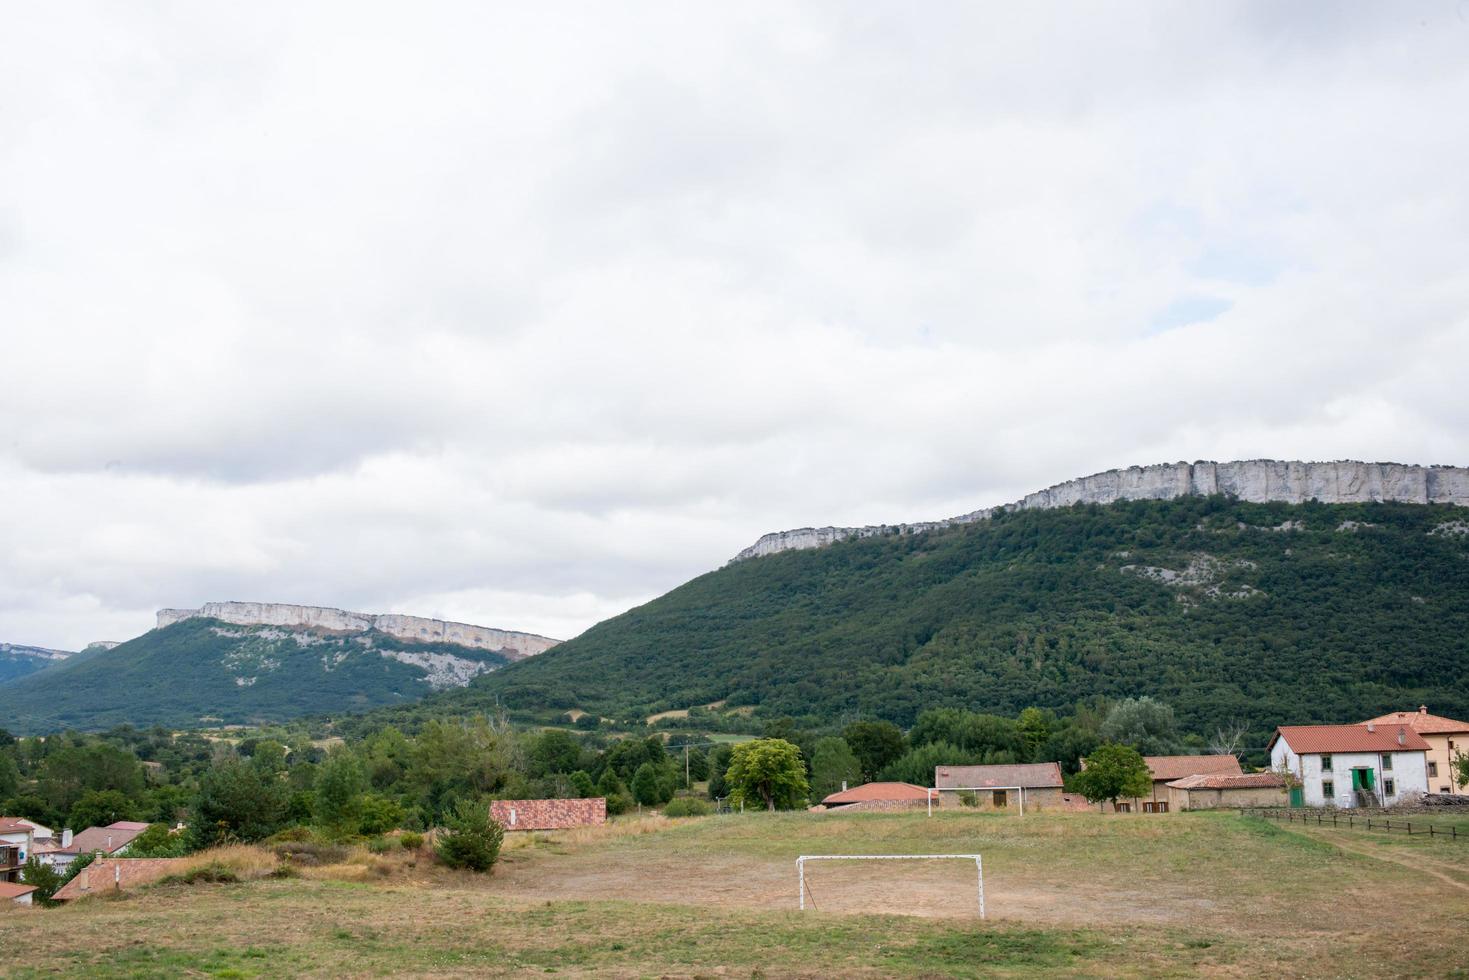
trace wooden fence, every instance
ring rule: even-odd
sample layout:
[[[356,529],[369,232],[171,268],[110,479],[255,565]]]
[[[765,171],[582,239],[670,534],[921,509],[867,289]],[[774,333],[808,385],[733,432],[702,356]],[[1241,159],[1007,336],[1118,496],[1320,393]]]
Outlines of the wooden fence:
[[[1240,809],[1241,816],[1252,815],[1283,822],[1342,829],[1357,829],[1407,833],[1410,837],[1416,835],[1455,840],[1459,839],[1456,826],[1441,827],[1424,821],[1399,818],[1395,820],[1390,817],[1377,817],[1317,810],[1312,811],[1289,809]],[[1464,837],[1469,841],[1469,830]]]

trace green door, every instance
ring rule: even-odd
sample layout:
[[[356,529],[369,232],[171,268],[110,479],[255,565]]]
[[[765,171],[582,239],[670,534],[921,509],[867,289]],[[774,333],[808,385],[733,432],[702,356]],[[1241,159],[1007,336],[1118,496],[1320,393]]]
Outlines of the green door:
[[[1368,790],[1373,790],[1375,787],[1375,770],[1369,769],[1361,769],[1363,787]]]
[[[1291,807],[1298,808],[1303,806],[1303,791],[1301,786],[1291,786],[1289,794],[1289,802]]]
[[[1358,769],[1351,770],[1352,784],[1352,788],[1354,792],[1362,788],[1362,770]]]

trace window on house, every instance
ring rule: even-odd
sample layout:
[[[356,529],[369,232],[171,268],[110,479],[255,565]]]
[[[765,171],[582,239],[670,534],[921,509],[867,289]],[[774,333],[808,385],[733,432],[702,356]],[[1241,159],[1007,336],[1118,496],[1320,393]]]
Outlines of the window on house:
[[[1116,803],[1116,812],[1126,813],[1131,811],[1131,807],[1130,803],[1122,802]]]
[[[1323,772],[1329,772],[1333,770],[1332,761],[1332,756],[1328,754],[1321,756],[1321,768]]]
[[[1323,796],[1327,801],[1331,801],[1335,799],[1334,786],[1334,782],[1325,780],[1322,784],[1322,790]]]
[[[1392,754],[1387,754],[1383,756],[1382,762],[1382,766],[1385,771],[1391,771],[1393,768],[1393,758]]]
[[[1391,777],[1384,779],[1384,791],[1387,796],[1391,796],[1395,795],[1394,781]]]
[[[1435,778],[1438,774],[1437,762],[1430,761],[1428,764],[1428,775]]]

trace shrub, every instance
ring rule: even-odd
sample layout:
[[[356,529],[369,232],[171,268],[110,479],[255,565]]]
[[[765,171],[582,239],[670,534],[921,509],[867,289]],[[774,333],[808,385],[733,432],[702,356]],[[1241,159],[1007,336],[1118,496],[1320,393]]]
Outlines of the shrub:
[[[382,854],[387,852],[394,847],[394,843],[390,840],[383,837],[376,837],[371,839],[367,843],[367,848],[371,853],[378,854]]]
[[[215,861],[191,869],[181,874],[168,876],[162,879],[162,883],[180,883],[184,884],[207,883],[234,883],[241,880],[234,870],[219,862]]]
[[[276,833],[267,839],[265,843],[272,845],[285,842],[306,842],[315,840],[315,833],[310,827],[298,825],[286,828]]]
[[[416,851],[422,847],[424,840],[424,835],[416,832],[404,832],[399,839],[399,843],[403,849]]]
[[[403,822],[405,815],[403,809],[393,800],[377,795],[368,795],[361,800],[359,826],[362,833],[368,835],[379,835],[396,828]]]
[[[450,868],[466,868],[478,872],[490,871],[497,859],[504,838],[504,828],[490,816],[487,804],[475,801],[462,801],[447,818],[445,830],[437,835],[435,850],[440,861]]]
[[[705,816],[713,812],[712,804],[704,800],[691,797],[680,797],[672,800],[663,809],[664,815],[670,817]]]
[[[277,856],[284,860],[307,865],[335,864],[344,860],[349,855],[349,849],[344,845],[303,840],[305,841],[287,841],[276,844],[273,849]]]

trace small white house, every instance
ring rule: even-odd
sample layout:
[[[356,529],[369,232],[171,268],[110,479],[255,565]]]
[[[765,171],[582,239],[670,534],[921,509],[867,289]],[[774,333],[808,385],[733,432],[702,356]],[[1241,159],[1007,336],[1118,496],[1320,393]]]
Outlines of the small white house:
[[[1422,737],[1405,726],[1349,725],[1280,726],[1270,742],[1271,768],[1292,774],[1299,784],[1290,788],[1290,805],[1321,807],[1387,806],[1428,792],[1426,753],[1429,747]]]

